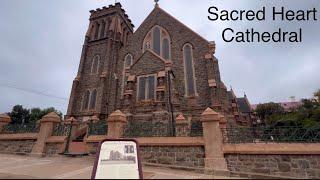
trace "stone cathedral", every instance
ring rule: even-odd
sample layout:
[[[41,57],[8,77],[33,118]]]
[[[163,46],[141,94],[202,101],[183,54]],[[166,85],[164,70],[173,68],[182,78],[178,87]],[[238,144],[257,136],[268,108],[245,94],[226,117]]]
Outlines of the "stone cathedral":
[[[90,11],[90,23],[86,34],[77,75],[73,82],[67,113],[67,117],[74,117],[82,121],[86,121],[95,115],[101,120],[105,120],[114,110],[120,110],[127,115],[128,122],[147,122],[155,124],[160,123],[165,125],[174,122],[178,115],[183,114],[192,127],[197,125],[200,119],[200,114],[208,107],[220,112],[226,116],[229,122],[244,125],[252,123],[246,118],[241,118],[241,112],[232,89],[229,93],[220,76],[218,60],[215,56],[215,43],[205,39],[169,14],[157,4],[153,10],[138,28],[134,31],[134,26],[120,3],[116,4]]]

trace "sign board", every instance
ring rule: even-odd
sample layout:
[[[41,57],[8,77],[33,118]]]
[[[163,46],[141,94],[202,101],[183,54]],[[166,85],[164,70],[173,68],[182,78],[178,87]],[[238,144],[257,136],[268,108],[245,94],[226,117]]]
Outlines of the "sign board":
[[[99,147],[93,169],[92,175],[92,179],[143,179],[139,153],[139,146],[137,141],[128,139],[120,139],[114,140],[108,139],[101,142]]]

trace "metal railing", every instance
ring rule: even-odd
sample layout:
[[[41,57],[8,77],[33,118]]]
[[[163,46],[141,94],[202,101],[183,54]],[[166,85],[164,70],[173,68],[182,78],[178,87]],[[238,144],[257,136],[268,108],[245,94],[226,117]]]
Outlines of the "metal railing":
[[[68,135],[70,132],[70,126],[71,126],[70,124],[68,125],[61,123],[57,124],[54,128],[53,132],[53,136],[68,136]]]
[[[39,126],[35,123],[31,123],[29,124],[11,124],[5,125],[0,133],[1,134],[14,134],[31,133],[38,133],[39,131]]]
[[[198,121],[193,122],[191,123],[190,132],[190,136],[193,137],[203,136],[203,129],[202,122]]]
[[[169,126],[169,124],[160,123],[144,122],[131,122],[126,125],[124,129],[124,137],[130,137],[128,138],[139,137],[170,137],[172,133],[171,132]]]
[[[91,135],[107,135],[107,130],[108,126],[106,122],[107,121],[101,120],[95,123],[89,123],[88,135],[90,136]]]
[[[254,128],[230,128],[222,129],[223,142],[226,143],[238,144],[241,143],[320,143],[320,127],[307,128],[297,127],[256,127]]]

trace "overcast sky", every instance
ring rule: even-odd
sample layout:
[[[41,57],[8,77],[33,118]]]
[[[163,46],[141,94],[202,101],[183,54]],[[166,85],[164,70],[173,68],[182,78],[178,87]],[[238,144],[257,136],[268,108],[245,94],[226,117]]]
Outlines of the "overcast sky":
[[[219,60],[221,76],[227,87],[232,86],[238,96],[243,96],[245,91],[252,104],[274,101],[289,101],[289,96],[294,96],[298,99],[311,97],[313,92],[320,87],[320,62],[319,58],[320,52],[320,22],[274,22],[269,20],[264,22],[234,22],[208,21],[208,10],[209,6],[216,6],[220,9],[259,9],[263,6],[270,8],[274,6],[284,6],[289,9],[310,9],[316,7],[320,12],[320,4],[318,0],[261,0],[257,1],[247,0],[160,0],[160,7],[168,12],[207,39],[217,43],[216,56]],[[88,26],[89,10],[107,6],[115,1],[101,0],[0,0],[0,112],[8,112],[15,104],[21,104],[27,108],[36,107],[46,108],[52,106],[65,113],[67,108],[72,82],[77,72],[84,36]],[[260,31],[275,31],[280,27],[288,31],[297,31],[299,27],[303,27],[303,43],[284,43],[224,43],[221,36],[223,29],[230,27],[237,31],[244,31],[248,28],[254,28]],[[123,7],[137,28],[152,10],[154,6],[153,0],[122,0]],[[320,17],[317,13],[318,20]]]

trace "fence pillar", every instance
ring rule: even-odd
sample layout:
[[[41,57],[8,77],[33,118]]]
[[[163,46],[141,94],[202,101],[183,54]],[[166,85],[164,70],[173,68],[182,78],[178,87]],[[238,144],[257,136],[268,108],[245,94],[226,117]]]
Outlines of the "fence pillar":
[[[180,114],[176,119],[176,136],[181,137],[185,137],[189,136],[190,132],[189,124],[188,122],[183,115],[184,114]]]
[[[223,143],[222,136],[219,124],[220,120],[219,114],[208,107],[203,113],[201,116],[201,119],[203,127],[203,133],[205,144],[205,169],[207,173],[211,173],[213,172],[215,174],[223,172],[228,172],[226,160],[225,161],[223,150]]]
[[[67,125],[71,125],[72,127],[71,132],[70,141],[74,140],[76,138],[76,134],[78,130],[79,122],[78,120],[73,117],[72,117],[68,119],[67,119],[65,123]]]
[[[108,117],[107,122],[108,126],[108,130],[107,134],[108,138],[121,138],[123,135],[124,127],[127,122],[126,117],[125,113],[124,115],[120,110],[118,110],[114,112]]]
[[[38,134],[36,143],[33,148],[31,154],[34,155],[39,156],[43,156],[44,151],[45,149],[46,141],[48,137],[52,136],[55,122],[56,123],[58,123],[60,122],[60,118],[55,112],[51,112],[43,117],[40,121],[40,129]]]
[[[11,121],[10,115],[9,117],[7,114],[0,114],[0,132],[2,132],[4,126],[8,125]]]

